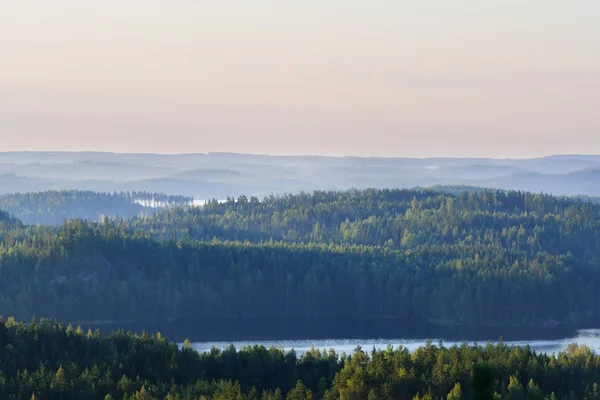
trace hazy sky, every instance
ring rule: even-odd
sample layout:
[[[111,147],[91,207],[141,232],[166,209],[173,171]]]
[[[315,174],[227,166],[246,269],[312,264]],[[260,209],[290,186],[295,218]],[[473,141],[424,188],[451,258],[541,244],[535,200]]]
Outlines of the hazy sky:
[[[125,152],[188,152],[227,151],[280,154],[527,157],[555,153],[600,153],[600,1],[596,0],[435,0],[390,1],[374,0],[233,1],[223,0],[104,0],[96,2],[76,0],[0,0],[0,150],[101,150]]]

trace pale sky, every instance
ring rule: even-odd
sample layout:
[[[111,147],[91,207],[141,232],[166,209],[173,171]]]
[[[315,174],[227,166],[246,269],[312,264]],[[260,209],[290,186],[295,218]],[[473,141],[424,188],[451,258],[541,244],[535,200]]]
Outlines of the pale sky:
[[[103,0],[98,2],[75,0],[0,0],[0,151],[25,150],[81,150],[172,153],[222,151],[269,154],[301,154],[426,157],[433,156],[527,157],[561,153],[600,153],[600,0],[410,0],[337,0],[284,1],[280,0]]]

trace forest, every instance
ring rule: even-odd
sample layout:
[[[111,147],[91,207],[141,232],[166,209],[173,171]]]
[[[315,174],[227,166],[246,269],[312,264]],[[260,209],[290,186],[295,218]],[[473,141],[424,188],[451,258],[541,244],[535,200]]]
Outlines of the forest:
[[[214,200],[203,207],[168,207],[148,216],[104,220],[100,223],[75,218],[57,226],[27,225],[5,213],[0,218],[0,315],[28,319],[35,315],[67,321],[144,321],[203,320],[207,318],[262,318],[267,330],[282,319],[310,321],[340,317],[401,321],[406,327],[421,322],[446,326],[551,327],[561,324],[594,323],[600,321],[599,237],[600,205],[589,201],[520,192],[486,191],[455,195],[426,190],[357,190],[342,192],[319,192],[259,199],[242,197],[221,203]]]
[[[107,193],[77,190],[61,191],[55,191],[0,194],[0,210],[6,211],[26,224],[59,225],[66,219],[80,218],[98,222],[105,218],[129,218],[145,214],[150,214],[159,207],[167,207],[189,205],[192,201],[192,197],[169,195],[162,193],[134,192]]]
[[[463,344],[450,347],[429,343],[413,352],[401,347],[382,350],[356,348],[353,354],[337,354],[332,350],[313,349],[297,357],[296,352],[258,346],[237,349],[232,346],[223,350],[215,349],[205,353],[198,353],[187,340],[180,346],[158,333],[150,335],[144,332],[138,335],[121,330],[105,336],[98,332],[45,319],[24,324],[11,317],[0,321],[0,399],[131,399],[139,400],[156,399],[281,400],[394,399],[403,400],[464,399],[487,400],[523,400],[527,399],[590,400],[600,399],[600,357],[585,346],[572,345],[557,355],[539,354],[527,347],[511,347],[502,343],[483,346]]]

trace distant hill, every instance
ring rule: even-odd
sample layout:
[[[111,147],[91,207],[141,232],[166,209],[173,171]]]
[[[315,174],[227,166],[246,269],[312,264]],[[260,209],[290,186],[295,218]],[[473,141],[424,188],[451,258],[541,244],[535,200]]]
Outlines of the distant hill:
[[[205,180],[209,181],[230,180],[237,180],[251,177],[252,175],[236,170],[230,169],[216,169],[205,168],[181,172],[174,175],[173,174],[173,178],[181,179],[194,180]]]
[[[9,216],[13,216],[27,224],[59,225],[65,220],[79,218],[91,221],[99,221],[105,218],[112,218],[116,217],[129,218],[153,212],[157,206],[186,205],[192,203],[192,198],[181,196],[173,196],[162,194],[139,192],[108,193],[70,190],[72,191],[54,191],[15,193],[0,195],[0,219],[0,223],[4,220],[13,223],[17,220]]]
[[[600,155],[560,155],[527,159],[451,158],[384,158],[300,156],[277,156],[225,153],[185,154],[180,155],[46,152],[10,153],[0,153],[0,193],[52,190],[86,190],[108,192],[134,191],[163,192],[170,194],[182,194],[199,199],[234,197],[241,195],[263,197],[272,194],[319,190],[338,190],[374,188],[407,188],[443,185],[498,188],[550,193],[557,195],[577,195],[600,196]]]

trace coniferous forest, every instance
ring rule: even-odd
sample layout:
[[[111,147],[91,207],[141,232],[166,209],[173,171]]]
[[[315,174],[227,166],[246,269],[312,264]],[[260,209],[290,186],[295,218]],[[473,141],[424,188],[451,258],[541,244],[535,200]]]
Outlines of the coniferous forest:
[[[412,353],[403,347],[376,351],[358,348],[350,355],[314,349],[302,355],[259,346],[236,349],[232,347],[200,354],[187,342],[180,347],[166,340],[160,333],[135,335],[120,330],[105,337],[98,331],[85,330],[47,320],[33,321],[27,325],[10,318],[0,321],[0,399],[211,399],[228,400],[391,399],[407,400],[442,399],[540,399],[591,400],[600,398],[600,357],[585,347],[572,346],[557,355],[539,354],[527,347],[510,347],[503,344],[482,346],[464,344],[451,347],[430,343]]]
[[[542,326],[600,320],[599,297],[600,205],[592,202],[517,192],[485,192],[455,195],[426,191],[392,190],[369,190],[342,192],[323,192],[259,199],[243,197],[223,203],[209,202],[205,207],[168,207],[151,215],[127,219],[105,219],[102,224],[75,218],[58,226],[26,225],[6,213],[0,219],[0,314],[28,320],[33,315],[69,321],[152,321],[214,317],[308,318],[322,317],[381,318],[455,326]]]
[[[0,316],[0,399],[124,398],[129,399],[498,399],[600,399],[600,358],[588,348],[572,346],[555,357],[505,345],[443,347],[432,343],[412,353],[404,348],[382,350],[358,349],[350,356],[315,350],[302,355],[261,347],[195,352],[188,341],[181,348],[158,334],[132,334],[121,330],[109,335],[73,327],[79,324],[173,321],[199,321],[257,318],[268,332],[284,321],[301,321],[302,325],[343,317],[358,322],[386,320],[409,328],[423,323],[459,327],[541,327],[549,329],[562,324],[597,324],[600,320],[599,306],[600,204],[593,201],[529,193],[483,190],[447,194],[438,190],[357,190],[341,192],[315,192],[258,199],[242,197],[191,208],[187,198],[166,199],[162,208],[119,217],[87,218],[86,197],[96,204],[132,204],[132,194],[50,193],[15,195],[2,201],[42,204],[52,197],[52,207],[34,212],[36,219],[62,214],[63,223],[29,224],[9,213],[0,211]],[[16,322],[34,317],[52,318],[26,324]]]

